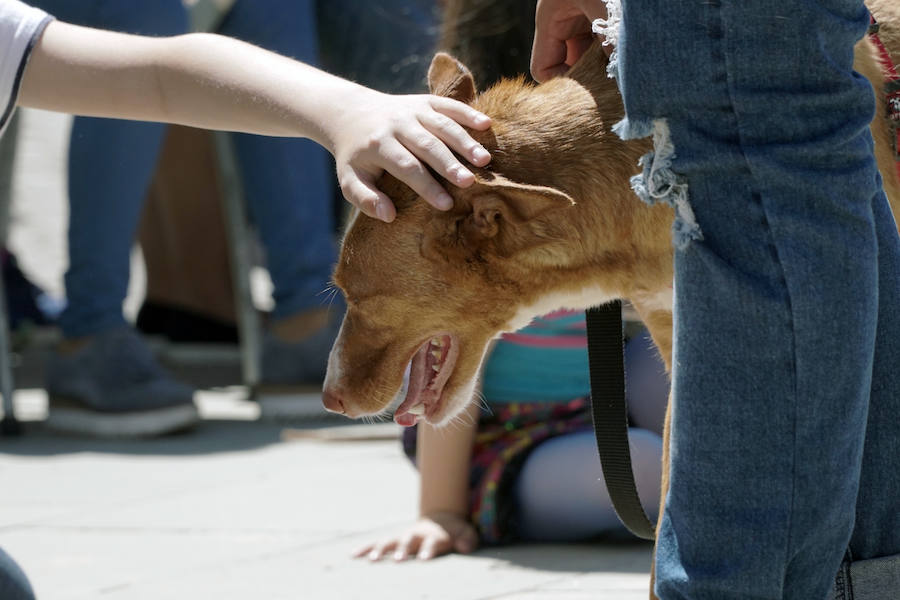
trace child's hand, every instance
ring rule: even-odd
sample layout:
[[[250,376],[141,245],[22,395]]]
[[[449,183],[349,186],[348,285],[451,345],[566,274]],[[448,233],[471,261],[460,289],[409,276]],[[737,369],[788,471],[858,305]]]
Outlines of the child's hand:
[[[455,151],[476,166],[483,166],[490,161],[490,155],[462,126],[483,131],[490,126],[490,118],[465,104],[448,98],[431,95],[392,96],[366,89],[345,99],[340,122],[331,136],[333,153],[336,159],[338,180],[344,197],[367,215],[389,222],[394,219],[396,212],[391,200],[376,187],[376,182],[385,170],[405,183],[434,207],[445,211],[452,207],[452,199],[441,184],[428,172],[427,165],[456,186],[467,187],[474,182],[474,176],[450,151]]]
[[[466,554],[476,550],[478,543],[478,537],[475,528],[462,516],[444,512],[421,517],[413,526],[401,535],[388,538],[377,543],[367,545],[354,552],[354,558],[366,557],[372,561],[377,561],[391,554],[395,561],[402,561],[411,557],[426,560],[452,552]]]

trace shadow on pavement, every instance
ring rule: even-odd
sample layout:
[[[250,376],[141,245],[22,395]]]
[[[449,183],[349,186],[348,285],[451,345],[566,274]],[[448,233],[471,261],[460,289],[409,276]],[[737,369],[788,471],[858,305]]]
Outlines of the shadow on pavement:
[[[471,555],[472,558],[482,557],[486,559],[502,561],[523,568],[547,571],[595,573],[601,564],[604,571],[641,574],[649,572],[653,546],[650,542],[619,534],[600,538],[593,543],[549,544],[526,543],[504,546],[484,548]]]
[[[204,419],[197,427],[189,431],[164,437],[148,439],[98,439],[65,435],[49,430],[40,422],[25,422],[23,435],[16,437],[0,437],[0,453],[19,456],[41,457],[85,452],[148,456],[179,456],[237,452],[255,449],[284,442],[282,434],[286,428],[303,431],[340,427],[340,423],[333,420],[290,424],[258,421]]]

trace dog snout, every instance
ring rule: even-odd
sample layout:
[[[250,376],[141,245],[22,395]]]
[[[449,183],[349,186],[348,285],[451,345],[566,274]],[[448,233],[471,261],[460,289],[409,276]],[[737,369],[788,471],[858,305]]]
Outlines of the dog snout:
[[[322,399],[325,409],[331,412],[348,416],[349,417],[353,417],[356,416],[347,412],[346,404],[338,394],[331,390],[327,389],[323,390]]]

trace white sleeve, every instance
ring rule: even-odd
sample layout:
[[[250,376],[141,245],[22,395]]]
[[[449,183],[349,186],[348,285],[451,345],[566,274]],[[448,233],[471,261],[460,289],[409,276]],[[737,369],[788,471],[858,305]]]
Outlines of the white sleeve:
[[[0,134],[1,136],[14,110],[21,79],[31,51],[47,23],[53,18],[37,8],[31,7],[17,0],[0,0]]]

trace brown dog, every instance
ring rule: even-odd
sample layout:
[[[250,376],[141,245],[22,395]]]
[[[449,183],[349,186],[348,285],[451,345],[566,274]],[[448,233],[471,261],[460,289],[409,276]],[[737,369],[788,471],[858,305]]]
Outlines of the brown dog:
[[[434,210],[398,181],[385,176],[381,187],[397,204],[397,220],[390,225],[358,215],[349,223],[334,279],[347,297],[347,314],[330,358],[323,396],[327,409],[354,417],[376,414],[388,407],[399,391],[407,365],[411,363],[409,392],[394,414],[396,422],[410,426],[422,416],[431,424],[447,424],[471,401],[478,373],[490,340],[502,332],[517,330],[535,317],[560,307],[583,308],[617,298],[628,299],[646,324],[668,368],[671,364],[673,251],[671,237],[673,210],[664,204],[648,205],[638,200],[628,184],[640,157],[650,149],[646,140],[624,142],[609,130],[624,114],[616,83],[605,75],[603,53],[597,43],[569,74],[534,87],[519,80],[506,80],[477,96],[471,73],[461,64],[444,53],[435,57],[428,76],[432,92],[467,102],[492,117],[493,127],[487,132],[474,134],[494,156],[490,167],[478,171],[476,184],[467,189],[450,189],[456,204],[448,213]],[[900,191],[883,117],[873,122],[879,163],[896,215]],[[880,87],[880,74],[866,41],[857,47],[857,68]],[[667,486],[664,462],[663,498]]]

